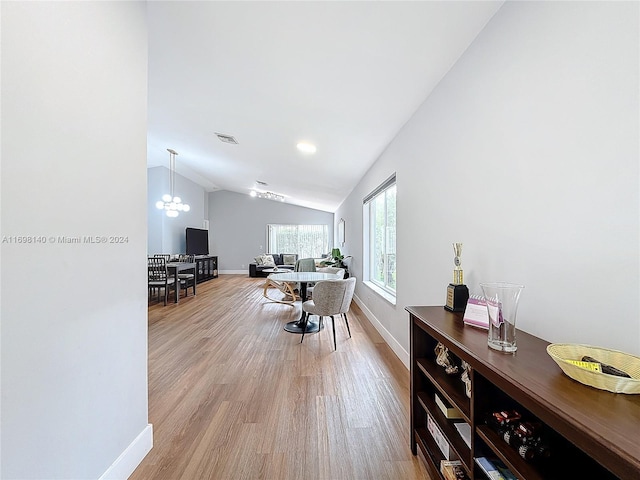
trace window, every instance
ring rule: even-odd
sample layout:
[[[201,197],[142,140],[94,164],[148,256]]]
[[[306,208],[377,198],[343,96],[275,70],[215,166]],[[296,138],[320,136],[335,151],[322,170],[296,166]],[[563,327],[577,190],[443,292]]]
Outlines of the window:
[[[294,253],[298,254],[298,258],[321,258],[322,254],[326,254],[330,250],[329,243],[328,225],[291,225],[269,224],[267,227],[267,252],[272,253]]]
[[[396,290],[396,179],[394,174],[364,199],[364,223],[368,228],[363,229],[365,236],[364,240],[367,265],[365,269],[365,275],[370,283],[382,291],[383,295],[395,298]]]

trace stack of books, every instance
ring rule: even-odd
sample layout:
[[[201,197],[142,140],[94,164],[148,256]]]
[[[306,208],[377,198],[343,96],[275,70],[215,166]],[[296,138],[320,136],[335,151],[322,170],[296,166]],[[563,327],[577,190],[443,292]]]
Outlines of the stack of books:
[[[480,457],[476,457],[475,461],[490,480],[517,480],[517,479],[506,466],[498,458]]]
[[[445,479],[446,480],[459,480],[468,478],[464,471],[460,460],[442,460],[440,464],[440,470]]]

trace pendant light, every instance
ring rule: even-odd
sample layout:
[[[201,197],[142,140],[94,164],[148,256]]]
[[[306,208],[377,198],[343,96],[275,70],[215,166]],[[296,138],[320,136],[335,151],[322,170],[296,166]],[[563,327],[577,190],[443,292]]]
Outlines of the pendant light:
[[[175,156],[179,154],[171,149],[167,149],[170,155],[170,194],[163,195],[162,200],[156,202],[156,206],[158,209],[165,210],[166,215],[169,217],[177,217],[181,211],[186,212],[190,211],[190,206],[187,204],[183,204],[179,196],[174,196],[175,184]]]

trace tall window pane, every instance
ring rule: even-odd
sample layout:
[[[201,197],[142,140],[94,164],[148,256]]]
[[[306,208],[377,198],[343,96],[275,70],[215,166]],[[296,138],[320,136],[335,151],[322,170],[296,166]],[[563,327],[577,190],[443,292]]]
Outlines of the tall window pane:
[[[396,288],[396,190],[395,177],[394,175],[365,199],[365,209],[368,209],[369,228],[368,235],[368,243],[369,281],[391,294],[395,294]]]
[[[385,284],[394,291],[396,290],[396,186],[388,188],[385,193],[386,218],[385,227],[385,256],[386,270],[385,268],[386,279]]]
[[[330,249],[329,244],[328,225],[291,225],[269,224],[267,227],[267,251],[270,253],[297,253],[300,258],[319,258],[324,254],[328,253]]]
[[[385,202],[384,195],[380,195],[372,201],[372,223],[371,221],[373,243],[372,254],[373,278],[371,279],[380,283],[384,283],[384,274],[385,228]]]

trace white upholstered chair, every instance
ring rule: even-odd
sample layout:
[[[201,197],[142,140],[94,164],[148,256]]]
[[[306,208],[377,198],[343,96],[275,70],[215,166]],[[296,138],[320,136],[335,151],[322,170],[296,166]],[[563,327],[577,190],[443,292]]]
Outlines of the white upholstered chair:
[[[334,275],[336,279],[344,279],[345,273],[345,269],[336,267],[320,267],[315,270],[321,273],[329,273]],[[314,284],[309,284],[307,288],[307,297],[310,299],[313,295]]]
[[[345,268],[331,267],[320,267],[316,269],[317,272],[326,273],[330,273],[335,275],[336,279],[344,279],[345,272]]]
[[[337,347],[334,315],[342,315],[345,320],[349,337],[351,337],[350,329],[346,315],[352,300],[355,288],[356,278],[351,277],[347,279],[341,279],[323,280],[316,283],[312,300],[305,301],[302,306],[304,315],[304,322],[301,344],[304,338],[304,333],[309,315],[318,315],[320,318],[320,325],[322,325],[324,316],[331,316],[334,345],[334,351]]]

